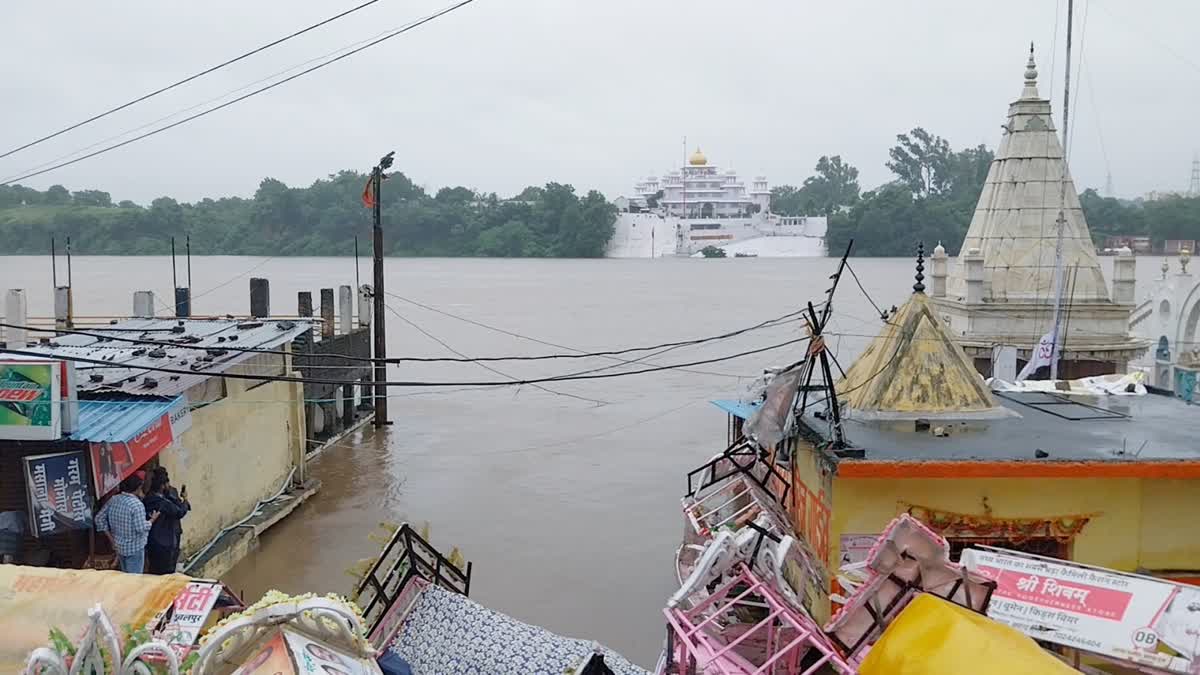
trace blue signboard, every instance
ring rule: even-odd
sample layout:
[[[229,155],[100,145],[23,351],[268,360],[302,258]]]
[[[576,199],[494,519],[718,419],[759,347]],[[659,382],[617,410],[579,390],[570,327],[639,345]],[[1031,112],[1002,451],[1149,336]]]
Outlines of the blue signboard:
[[[89,488],[85,456],[83,452],[68,452],[62,453],[24,457],[27,491],[30,507],[31,533],[38,537],[78,529],[92,528],[93,523],[92,500]]]

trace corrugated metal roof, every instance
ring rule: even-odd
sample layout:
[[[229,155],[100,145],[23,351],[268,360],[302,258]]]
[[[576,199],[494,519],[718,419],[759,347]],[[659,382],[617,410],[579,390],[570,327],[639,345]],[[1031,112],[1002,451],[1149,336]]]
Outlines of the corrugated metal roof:
[[[758,408],[758,404],[732,400],[715,400],[710,402],[720,409],[740,419],[747,420],[754,412]]]
[[[162,398],[138,397],[134,399],[108,400],[80,400],[79,405],[79,425],[77,431],[69,435],[72,439],[96,442],[111,442],[128,441],[166,414],[173,406],[183,403],[184,397],[180,396],[172,399]]]
[[[119,392],[140,396],[175,397],[208,378],[255,356],[253,352],[227,351],[226,347],[276,349],[291,342],[313,326],[311,321],[293,320],[173,319],[129,319],[105,328],[85,330],[91,335],[65,335],[57,337],[48,344],[32,347],[28,350],[51,356],[84,358],[113,362],[113,366],[84,363],[77,363],[79,392]],[[116,337],[174,343],[170,346],[146,345],[114,341],[109,337]],[[152,368],[167,368],[191,371],[188,375],[156,372]]]

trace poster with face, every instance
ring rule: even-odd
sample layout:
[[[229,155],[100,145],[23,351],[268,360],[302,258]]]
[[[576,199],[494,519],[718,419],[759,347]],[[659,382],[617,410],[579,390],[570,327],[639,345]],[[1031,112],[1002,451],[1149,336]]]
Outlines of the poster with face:
[[[281,633],[277,633],[273,639],[269,642],[258,652],[235,671],[232,675],[296,675],[296,671],[288,654],[287,646]]]
[[[297,665],[297,675],[376,675],[380,672],[374,662],[357,659],[349,654],[315,641],[298,633],[284,630],[283,633]]]

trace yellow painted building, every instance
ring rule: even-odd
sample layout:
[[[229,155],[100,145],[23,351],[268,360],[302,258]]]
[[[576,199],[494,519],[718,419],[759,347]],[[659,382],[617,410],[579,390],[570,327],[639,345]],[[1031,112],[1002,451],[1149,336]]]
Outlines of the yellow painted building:
[[[1199,583],[1200,574],[1200,413],[1177,398],[1158,394],[1095,397],[1038,393],[993,393],[934,312],[918,278],[917,291],[888,320],[880,334],[836,386],[842,415],[840,435],[828,411],[810,406],[800,418],[796,436],[787,440],[792,480],[788,503],[795,530],[808,540],[829,571],[831,593],[839,566],[862,560],[891,519],[908,512],[949,540],[953,558],[966,546],[992,545],[1094,565]]]

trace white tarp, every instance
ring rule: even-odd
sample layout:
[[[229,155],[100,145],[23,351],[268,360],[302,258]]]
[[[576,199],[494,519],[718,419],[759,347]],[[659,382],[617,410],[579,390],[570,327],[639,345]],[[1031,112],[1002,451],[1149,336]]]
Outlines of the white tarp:
[[[1041,392],[1068,395],[1088,395],[1093,396],[1116,395],[1145,395],[1147,391],[1144,385],[1145,373],[1135,372],[1131,373],[1096,376],[1073,380],[1028,380],[1017,382],[1012,382],[990,377],[987,382],[992,391],[1017,393],[1026,392]]]

